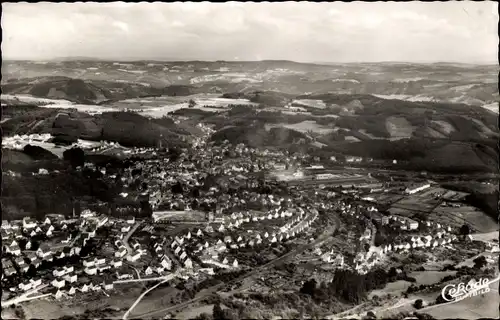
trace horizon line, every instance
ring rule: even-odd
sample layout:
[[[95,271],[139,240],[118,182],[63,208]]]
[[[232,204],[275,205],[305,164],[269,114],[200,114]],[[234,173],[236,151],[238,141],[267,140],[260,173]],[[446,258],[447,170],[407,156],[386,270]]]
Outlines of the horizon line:
[[[138,62],[142,61],[163,62],[214,62],[240,63],[263,62],[288,62],[302,64],[373,64],[390,63],[395,64],[399,63],[424,64],[453,64],[476,65],[498,65],[499,61],[466,62],[460,61],[416,61],[394,60],[366,61],[302,61],[283,59],[272,59],[250,60],[240,60],[208,59],[204,60],[196,59],[189,59],[171,58],[131,58],[127,59],[121,58],[109,58],[87,57],[80,57],[76,56],[72,57],[62,57],[42,59],[38,58],[12,58],[3,56],[3,61],[10,61],[55,62],[87,61],[116,62]]]

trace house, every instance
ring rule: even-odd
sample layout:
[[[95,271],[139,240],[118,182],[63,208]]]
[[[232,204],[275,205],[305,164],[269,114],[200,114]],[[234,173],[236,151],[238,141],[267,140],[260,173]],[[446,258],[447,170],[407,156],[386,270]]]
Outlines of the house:
[[[7,246],[5,251],[6,253],[10,253],[15,256],[19,256],[21,253],[21,252],[20,248],[18,244],[14,244],[16,245]]]
[[[72,249],[74,251],[74,255],[80,255],[81,250],[82,248],[78,245],[74,245]]]
[[[61,290],[57,290],[57,291],[54,295],[54,296],[57,300],[61,299],[64,295],[62,291]]]
[[[24,266],[25,264],[25,262],[23,258],[21,257],[17,257],[14,261],[17,266],[20,267]]]
[[[31,282],[27,282],[25,283],[20,283],[19,285],[19,289],[23,291],[27,291],[33,288],[33,284]]]
[[[106,280],[105,282],[104,280],[103,286],[104,290],[112,290],[114,289],[114,285],[112,281],[110,280]]]
[[[46,225],[51,225],[51,219],[50,221],[49,217],[46,217],[43,223]]]
[[[40,258],[44,258],[48,256],[53,254],[52,249],[51,251],[50,247],[45,244],[42,244],[38,249],[36,252],[37,254]]]
[[[83,284],[81,288],[80,289],[81,292],[88,292],[90,288],[89,287],[87,284]]]
[[[37,258],[35,260],[31,261],[31,263],[30,264],[36,268],[40,267],[42,262],[42,261]]]
[[[1,229],[3,230],[7,230],[11,229],[12,226],[11,226],[10,222],[6,220],[2,220],[2,221]]]
[[[83,210],[80,216],[81,216],[81,218],[87,219],[91,217],[94,217],[96,214],[93,212],[87,209],[85,210]]]
[[[63,269],[57,269],[53,271],[53,276],[58,277],[60,277],[66,274],[65,270]]]
[[[184,260],[184,267],[190,269],[194,268],[193,267],[193,265],[191,259],[188,258],[185,262]]]
[[[82,264],[83,264],[84,267],[90,267],[95,266],[95,260],[93,260],[87,259],[89,260],[84,260]]]
[[[233,267],[236,268],[238,267],[238,263],[237,259],[235,259],[232,264]]]
[[[184,260],[188,257],[187,256],[186,252],[182,252],[182,253],[179,258],[182,262]]]
[[[164,257],[161,262],[161,264],[165,269],[170,270],[171,270],[172,264],[169,258],[168,257]]]
[[[149,266],[148,266],[145,271],[146,276],[147,275],[151,275],[153,273],[153,269]]]
[[[118,268],[122,266],[123,264],[122,260],[120,260],[114,259],[111,263],[111,264],[114,268]]]
[[[163,266],[159,266],[155,268],[154,271],[159,274],[161,275],[165,270],[165,268]]]
[[[115,252],[115,257],[119,258],[123,258],[127,253],[126,247],[122,246],[122,248],[121,246],[117,252]]]
[[[121,229],[121,232],[124,233],[126,233],[130,231],[131,227],[130,225],[125,225],[127,226],[123,226]]]
[[[68,295],[75,295],[76,293],[76,288],[72,286],[69,290],[68,293]]]
[[[57,288],[61,288],[65,286],[65,280],[63,279],[54,279],[51,283],[51,285]]]
[[[23,228],[27,229],[31,229],[36,228],[37,224],[36,221],[29,217],[25,217],[24,219],[23,217]]]
[[[93,260],[95,260],[95,265],[97,266],[102,265],[106,263],[106,259],[101,257],[97,257]]]
[[[141,246],[139,242],[135,241],[131,242],[131,245],[134,250],[136,250]]]
[[[131,225],[135,224],[135,217],[133,216],[129,216],[126,221],[127,223],[127,224]]]
[[[35,288],[41,285],[42,284],[42,280],[40,279],[30,279],[30,283],[32,283],[32,288]]]
[[[90,266],[92,267],[88,267],[84,269],[84,272],[89,275],[96,275],[97,273],[97,268],[94,266]]]
[[[75,283],[77,281],[78,277],[76,274],[68,274],[63,277],[63,279],[69,283]]]
[[[134,277],[130,274],[122,271],[120,272],[119,272],[117,271],[116,273],[119,280],[131,279]]]
[[[26,255],[26,256],[30,261],[31,262],[35,261],[37,258],[36,254],[32,252],[28,252]]]
[[[141,256],[140,252],[135,252],[135,253],[128,255],[127,258],[128,261],[133,262],[137,261],[140,257]]]
[[[4,275],[8,277],[17,273],[13,266],[11,266],[9,267],[4,269]]]

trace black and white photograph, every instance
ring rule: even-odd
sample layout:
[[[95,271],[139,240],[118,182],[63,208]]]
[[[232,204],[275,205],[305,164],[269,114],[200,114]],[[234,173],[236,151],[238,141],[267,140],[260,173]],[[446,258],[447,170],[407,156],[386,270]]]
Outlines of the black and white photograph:
[[[172,319],[227,320],[250,319],[499,319],[499,285],[499,10],[497,1],[391,2],[74,2],[2,2],[1,86],[2,174],[1,201],[1,319]]]

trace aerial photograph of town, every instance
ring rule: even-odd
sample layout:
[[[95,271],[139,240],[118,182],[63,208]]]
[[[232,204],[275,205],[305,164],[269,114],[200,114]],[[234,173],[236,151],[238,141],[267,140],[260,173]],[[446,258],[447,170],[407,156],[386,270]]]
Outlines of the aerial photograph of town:
[[[465,319],[499,318],[499,182],[498,3],[491,1],[413,2],[151,3],[26,3],[2,3],[2,11],[1,148],[2,190],[1,318],[6,319]]]

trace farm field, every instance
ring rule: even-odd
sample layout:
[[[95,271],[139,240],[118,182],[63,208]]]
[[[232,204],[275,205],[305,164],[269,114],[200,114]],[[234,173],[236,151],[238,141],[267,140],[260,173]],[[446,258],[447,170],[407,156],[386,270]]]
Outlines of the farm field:
[[[448,207],[443,207],[439,206],[429,216],[429,220],[436,221],[441,221],[453,227],[459,227],[465,223],[469,224],[473,228],[479,232],[490,232],[498,229],[498,225],[496,221],[475,207],[467,206],[463,206],[458,208]]]
[[[295,100],[291,103],[303,106],[315,108],[324,109],[326,106],[325,102],[321,100],[309,99],[299,99]]]
[[[197,317],[197,316],[201,314],[206,313],[211,315],[213,313],[213,309],[214,305],[210,304],[211,305],[205,305],[188,309],[185,310],[175,315],[177,319],[187,320],[188,319],[193,319]]]
[[[134,314],[141,314],[149,312],[153,310],[167,307],[172,305],[171,300],[173,298],[180,292],[178,289],[168,286],[170,287],[163,287],[153,290],[144,297],[135,307],[130,314],[130,318],[134,318]],[[137,299],[138,295],[133,299]]]
[[[382,289],[373,290],[373,291],[369,293],[368,298],[370,299],[374,296],[376,295],[380,297],[385,296],[389,294],[394,295],[399,295],[404,292],[410,287],[412,283],[408,281],[403,280],[399,280],[394,282],[389,283]]]
[[[409,276],[415,278],[417,282],[418,285],[428,285],[432,284],[437,283],[442,279],[447,276],[456,274],[456,271],[419,271],[417,272],[413,272],[409,274]]]
[[[427,310],[423,309],[424,312],[436,318],[440,319],[447,318],[451,315],[459,315],[459,318],[464,319],[492,318],[490,319],[498,318],[499,309],[498,308],[499,302],[498,287],[498,283],[490,285],[491,291],[487,293],[473,297],[467,298],[459,302],[446,305],[439,305],[435,307],[432,307]]]
[[[391,116],[386,119],[386,128],[392,138],[398,139],[411,137],[414,130],[414,127],[409,123],[407,119],[400,117]]]
[[[282,127],[298,131],[304,133],[308,133],[306,132],[310,131],[321,134],[326,134],[333,131],[333,128],[331,128],[317,124],[316,121],[308,120],[293,124],[282,123],[274,124],[266,124],[266,130],[270,130],[271,128]]]
[[[180,221],[198,221],[203,220],[205,219],[205,215],[204,213],[200,211],[196,211],[192,210],[193,211],[156,211],[153,213],[153,217],[160,217],[166,219]]]

